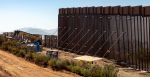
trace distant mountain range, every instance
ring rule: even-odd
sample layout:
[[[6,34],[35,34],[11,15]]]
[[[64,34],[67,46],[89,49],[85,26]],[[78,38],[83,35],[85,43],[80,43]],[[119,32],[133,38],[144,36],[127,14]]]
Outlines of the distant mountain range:
[[[28,27],[24,27],[26,28],[15,29],[18,30],[23,31],[28,33],[35,34],[42,34],[42,39],[44,39],[44,35],[51,35],[58,29],[51,29],[49,30],[37,28]],[[56,33],[53,35],[57,35],[57,31]],[[3,32],[0,32],[1,35]],[[11,32],[15,32],[13,31],[15,30],[11,31]]]
[[[49,30],[37,28],[27,27],[24,28],[16,29],[17,30],[23,31],[28,33],[35,34],[42,34],[42,38],[44,39],[44,35],[51,35],[58,29],[53,29]],[[57,35],[57,31],[56,33],[53,35]]]

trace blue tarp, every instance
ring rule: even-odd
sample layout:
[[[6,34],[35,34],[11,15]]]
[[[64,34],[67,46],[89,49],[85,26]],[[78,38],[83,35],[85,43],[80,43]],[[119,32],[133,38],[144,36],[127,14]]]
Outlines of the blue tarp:
[[[37,42],[33,44],[37,46],[37,52],[39,52],[39,47],[40,49],[39,42]]]

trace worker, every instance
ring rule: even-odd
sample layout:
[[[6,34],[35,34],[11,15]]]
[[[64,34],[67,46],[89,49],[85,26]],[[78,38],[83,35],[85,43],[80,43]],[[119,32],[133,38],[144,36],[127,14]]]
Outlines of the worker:
[[[28,40],[27,38],[25,43],[27,44]]]
[[[20,46],[21,45],[20,40],[17,42],[19,45]]]
[[[31,43],[31,42],[30,38],[28,42]]]

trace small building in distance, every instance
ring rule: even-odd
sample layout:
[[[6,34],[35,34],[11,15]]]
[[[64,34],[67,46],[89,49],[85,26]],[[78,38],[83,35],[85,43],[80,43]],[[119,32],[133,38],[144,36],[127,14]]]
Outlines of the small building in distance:
[[[14,35],[14,32],[3,32],[3,34],[6,38],[6,35],[8,37],[12,37],[13,39]]]
[[[3,34],[2,35],[8,39],[6,40],[12,40],[14,37],[14,32],[3,32]]]

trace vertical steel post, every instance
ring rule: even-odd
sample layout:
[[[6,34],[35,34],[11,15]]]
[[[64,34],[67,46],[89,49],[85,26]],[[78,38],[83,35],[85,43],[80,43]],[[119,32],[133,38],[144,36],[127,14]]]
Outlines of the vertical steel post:
[[[136,70],[137,68],[137,57],[136,44],[136,33],[135,20],[135,15],[134,18],[134,31],[135,43],[135,58]]]
[[[150,29],[150,17],[148,17],[149,22],[148,20],[149,24],[148,27],[149,25],[149,31]],[[150,47],[150,30],[149,32],[149,49]],[[148,64],[147,63],[148,66],[147,68],[149,69],[149,61],[147,62]],[[150,56],[149,58],[150,54],[148,54],[148,58],[150,59]],[[150,71],[150,70],[149,70],[149,71]]]
[[[130,14],[130,22],[131,34],[131,43],[132,55],[132,63],[131,63],[133,66],[133,48],[132,35],[132,29],[133,31],[132,26],[132,19]]]
[[[129,35],[128,26],[128,22],[127,17],[126,15],[126,20],[127,28],[127,32],[128,44],[128,55],[127,53],[128,57],[128,61],[129,63],[128,63],[130,67],[130,58],[129,55],[130,57],[129,50]]]
[[[145,26],[144,22],[145,24],[144,19],[146,17],[143,17],[143,29],[144,39],[144,56],[147,56],[145,54],[146,54],[145,47]],[[144,68],[147,68],[146,67],[146,62],[145,57],[143,57],[144,60],[143,65],[144,63]],[[147,69],[145,69],[145,70],[146,70]]]
[[[138,20],[139,22],[139,17],[137,15],[137,28],[138,40],[138,52],[136,53],[138,53],[137,57],[138,55],[138,60],[139,70],[140,68],[140,54],[139,56],[140,51],[139,50],[140,44],[139,40],[140,41],[139,37],[140,38],[139,34],[140,34],[139,30],[140,32],[139,27],[139,25]]]
[[[141,52],[143,50],[142,47],[142,27],[141,16],[140,17],[140,23],[141,35]],[[142,60],[142,71],[143,69],[143,58]],[[138,55],[141,56],[141,54]]]
[[[126,62],[126,58],[125,45],[125,41],[124,40],[125,36],[123,34],[123,48],[124,52],[123,50],[124,54],[124,62]],[[124,32],[124,28],[123,21],[123,16],[121,15],[122,28],[123,33]]]
[[[119,29],[117,21],[117,18],[115,14],[116,27],[117,33],[117,37],[119,37]],[[118,53],[120,54],[120,42],[118,40],[118,50],[119,52]],[[119,56],[119,61],[121,61],[120,55]],[[120,25],[120,24],[119,23],[119,25]]]
[[[149,58],[147,57],[149,57],[148,53],[149,55],[148,50],[149,52],[148,47],[148,33],[147,20],[147,15],[146,17],[146,30],[147,42],[147,56],[146,54],[147,58],[147,69],[148,69],[148,62]],[[147,70],[147,71],[148,71],[148,70]]]

